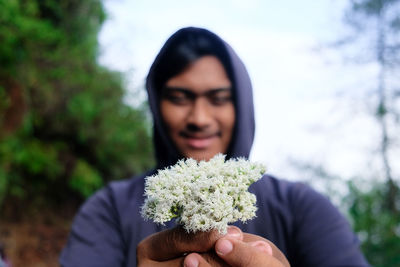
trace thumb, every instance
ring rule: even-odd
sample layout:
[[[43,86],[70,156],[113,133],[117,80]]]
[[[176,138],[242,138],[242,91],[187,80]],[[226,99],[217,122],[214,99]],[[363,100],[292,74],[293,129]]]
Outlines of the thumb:
[[[192,233],[188,234],[182,227],[177,227],[172,229],[162,231],[149,236],[140,242],[137,247],[137,258],[141,260],[147,258],[156,261],[164,261],[176,258],[182,256],[182,254],[194,251],[200,252],[205,252],[212,249],[216,240],[221,237],[218,231]]]
[[[215,249],[218,256],[231,266],[235,267],[248,266],[273,266],[280,267],[284,266],[278,259],[273,256],[273,250],[271,246],[268,242],[262,241],[258,241],[247,243],[243,242],[243,241],[225,238],[221,238],[216,242]]]

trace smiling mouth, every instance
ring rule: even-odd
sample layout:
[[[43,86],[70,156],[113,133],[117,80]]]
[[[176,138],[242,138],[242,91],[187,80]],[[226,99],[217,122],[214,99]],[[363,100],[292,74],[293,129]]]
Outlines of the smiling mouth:
[[[189,146],[196,149],[204,149],[210,146],[216,137],[217,136],[211,136],[213,137],[203,138],[186,138],[186,141]]]
[[[215,140],[218,136],[218,134],[215,134],[206,136],[202,136],[184,135],[182,133],[181,137],[183,137],[185,141],[188,146],[194,149],[205,149],[209,147]]]

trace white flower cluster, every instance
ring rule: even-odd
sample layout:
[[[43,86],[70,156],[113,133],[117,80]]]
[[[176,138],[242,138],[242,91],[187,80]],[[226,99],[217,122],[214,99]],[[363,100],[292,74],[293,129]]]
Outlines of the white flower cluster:
[[[207,231],[215,229],[222,233],[226,233],[228,224],[240,220],[244,222],[254,217],[257,209],[255,205],[256,199],[255,195],[248,192],[248,187],[254,182],[261,178],[265,171],[265,167],[258,163],[252,163],[242,158],[225,161],[225,155],[219,154],[208,161],[197,161],[193,159],[182,160],[172,167],[160,171],[155,175],[146,178],[145,194],[147,198],[142,208],[142,216],[147,219],[151,219],[155,222],[162,224],[176,217],[179,224],[183,225],[184,229],[188,232]]]

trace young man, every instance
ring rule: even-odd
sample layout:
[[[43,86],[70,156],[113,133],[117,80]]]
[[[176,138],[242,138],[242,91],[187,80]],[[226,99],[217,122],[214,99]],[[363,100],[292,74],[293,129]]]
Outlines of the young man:
[[[143,204],[144,176],[155,174],[153,170],[145,174],[128,180],[112,183],[89,199],[80,210],[73,224],[69,240],[60,258],[61,266],[155,266],[179,266],[183,264],[190,266],[226,265],[235,266],[288,266],[287,259],[292,266],[368,266],[359,249],[358,242],[345,219],[330,203],[327,199],[303,184],[280,180],[267,175],[250,187],[250,191],[257,196],[257,217],[246,224],[236,223],[228,231],[228,236],[220,236],[214,232],[187,235],[172,222],[163,227],[140,218],[140,208]],[[204,29],[186,28],[178,31],[165,44],[152,65],[147,80],[147,89],[154,122],[154,139],[158,168],[163,168],[176,163],[180,158],[189,157],[199,160],[208,160],[217,153],[224,153],[229,157],[248,157],[254,137],[254,118],[251,83],[243,63],[229,46],[216,35]]]

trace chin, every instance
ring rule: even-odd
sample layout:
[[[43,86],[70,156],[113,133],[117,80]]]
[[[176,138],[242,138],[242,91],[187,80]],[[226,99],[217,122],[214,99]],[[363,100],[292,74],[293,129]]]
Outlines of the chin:
[[[216,153],[211,152],[197,151],[195,152],[185,153],[185,157],[190,158],[192,158],[198,161],[205,160],[203,161],[207,161],[214,157],[215,155],[219,153],[220,152],[214,152]]]

